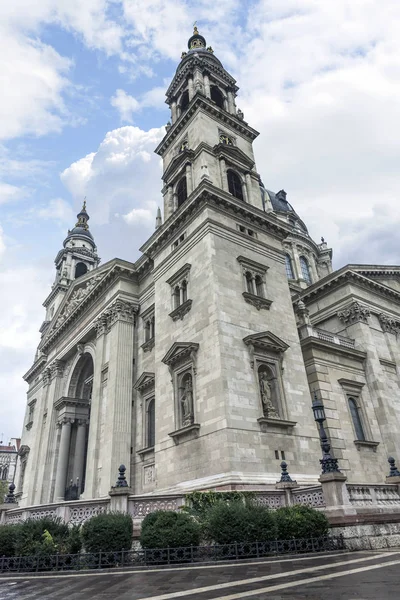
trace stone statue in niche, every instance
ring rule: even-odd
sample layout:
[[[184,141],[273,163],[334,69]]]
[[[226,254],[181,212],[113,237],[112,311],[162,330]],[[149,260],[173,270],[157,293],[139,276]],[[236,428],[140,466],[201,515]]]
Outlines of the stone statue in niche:
[[[264,417],[269,418],[279,418],[279,415],[275,407],[276,399],[277,401],[276,394],[274,383],[274,378],[269,370],[261,368],[259,371],[259,382],[263,413]]]
[[[190,374],[186,374],[182,380],[182,385],[180,389],[180,402],[182,425],[184,427],[193,424],[194,419],[193,412],[193,390],[192,377]]]

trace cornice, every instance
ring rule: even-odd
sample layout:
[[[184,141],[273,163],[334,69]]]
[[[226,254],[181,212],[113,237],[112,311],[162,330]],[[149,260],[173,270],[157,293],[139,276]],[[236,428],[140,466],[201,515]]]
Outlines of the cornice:
[[[127,268],[119,264],[113,264],[108,272],[98,272],[97,275],[104,275],[101,279],[79,302],[74,308],[59,325],[54,327],[48,334],[48,337],[44,339],[42,347],[43,351],[48,350],[59,336],[67,330],[70,326],[84,311],[103,291],[107,285],[117,278],[123,276],[128,276],[128,279],[137,274],[134,269]],[[58,320],[67,304],[63,304],[60,308],[61,309],[56,316]],[[70,297],[72,298],[73,290]],[[71,289],[76,290],[75,287]],[[89,283],[90,279],[86,282]]]
[[[353,349],[346,346],[339,345],[334,343],[322,340],[312,336],[310,336],[300,340],[300,344],[303,351],[304,351],[310,348],[314,348],[340,355],[345,355],[352,358],[362,361],[366,359],[367,353],[362,351]]]
[[[47,361],[47,355],[42,355],[35,361],[31,368],[27,371],[23,377],[23,378],[26,382],[30,383],[35,376],[40,373],[44,366],[46,365]]]
[[[307,301],[312,301],[318,297],[325,294],[331,290],[346,284],[347,283],[354,283],[362,287],[371,289],[383,296],[389,297],[394,300],[400,303],[400,293],[383,284],[374,281],[352,270],[347,266],[327,276],[310,286],[296,297],[295,300],[301,299]]]
[[[161,157],[170,146],[197,110],[201,109],[213,115],[217,115],[220,122],[225,123],[251,141],[254,141],[259,134],[256,130],[250,127],[246,122],[241,120],[236,116],[220,108],[212,101],[204,96],[200,92],[196,92],[186,110],[171,127],[155,150]]]
[[[175,74],[166,92],[166,96],[171,99],[176,93],[180,86],[194,70],[194,67],[199,67],[208,72],[212,72],[218,76],[237,92],[239,88],[236,85],[236,80],[223,68],[222,64],[214,54],[208,54],[206,55],[200,52],[195,52],[188,54],[183,58],[178,66]]]
[[[70,286],[57,283],[46,298],[42,305],[46,308],[47,308],[48,304],[55,298],[60,291],[67,292]]]
[[[265,212],[252,205],[237,199],[233,196],[208,182],[203,181],[192,193],[181,207],[171,215],[163,225],[157,230],[153,234],[139,250],[151,257],[162,247],[170,242],[187,220],[199,213],[203,206],[210,205],[222,210],[234,217],[239,217],[253,225],[257,224],[261,230],[283,240],[290,232],[289,228],[283,224],[274,215]]]

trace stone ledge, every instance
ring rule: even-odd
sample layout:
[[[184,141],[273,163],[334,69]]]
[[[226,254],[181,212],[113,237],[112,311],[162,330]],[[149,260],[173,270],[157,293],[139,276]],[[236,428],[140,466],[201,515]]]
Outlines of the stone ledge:
[[[193,439],[198,438],[200,428],[200,424],[195,423],[188,426],[179,429],[175,431],[167,434],[172,438],[176,444]]]
[[[185,315],[191,310],[192,303],[192,299],[189,299],[172,311],[169,315],[172,319],[174,321],[178,320],[178,319],[182,320]]]
[[[272,301],[257,295],[249,293],[250,292],[243,292],[243,297],[247,303],[248,303],[254,306],[259,310],[262,308],[267,310],[271,307]]]
[[[151,351],[153,348],[155,344],[155,338],[153,337],[141,345],[142,350],[145,352]]]
[[[150,458],[154,458],[154,446],[149,447],[143,448],[137,451],[137,453],[140,457],[142,461],[146,460]]]
[[[297,422],[281,419],[269,418],[265,417],[261,417],[257,419],[260,426],[262,432],[266,432],[274,428],[285,429],[287,433],[292,433],[292,429],[297,425]]]
[[[356,445],[358,451],[360,451],[360,449],[362,446],[372,448],[375,453],[376,451],[376,449],[380,442],[369,441],[363,440],[354,440],[354,444]]]

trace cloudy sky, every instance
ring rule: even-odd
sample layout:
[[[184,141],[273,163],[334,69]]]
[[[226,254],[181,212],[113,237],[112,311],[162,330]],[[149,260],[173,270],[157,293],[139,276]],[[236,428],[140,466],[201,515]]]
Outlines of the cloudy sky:
[[[137,249],[153,230],[156,208],[161,203],[160,159],[153,153],[169,116],[163,97],[196,20],[200,31],[241,87],[237,102],[248,122],[262,133],[255,143],[257,167],[267,188],[277,191],[283,188],[316,239],[323,235],[334,249],[335,268],[350,262],[399,264],[400,50],[400,2],[394,0],[190,0],[15,0],[0,3],[0,316],[0,434],[4,441],[21,433],[26,387],[21,377],[31,365],[44,313],[42,306],[55,274],[53,260],[86,195],[91,225],[103,263],[116,256],[132,261],[138,257]]]

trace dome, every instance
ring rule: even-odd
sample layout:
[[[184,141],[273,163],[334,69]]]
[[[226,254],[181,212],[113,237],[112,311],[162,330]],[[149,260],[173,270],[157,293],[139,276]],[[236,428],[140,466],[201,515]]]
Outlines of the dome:
[[[287,200],[287,195],[285,191],[281,190],[276,193],[266,189],[261,181],[260,183],[260,188],[262,196],[263,206],[265,211],[266,205],[265,196],[267,195],[271,203],[273,211],[277,213],[280,213],[281,217],[288,221],[292,226],[300,232],[306,234],[308,237],[308,232],[307,228],[292,206]]]
[[[67,238],[68,239],[74,236],[78,235],[87,237],[93,240],[93,237],[90,231],[80,227],[74,227],[73,229],[69,231]]]

